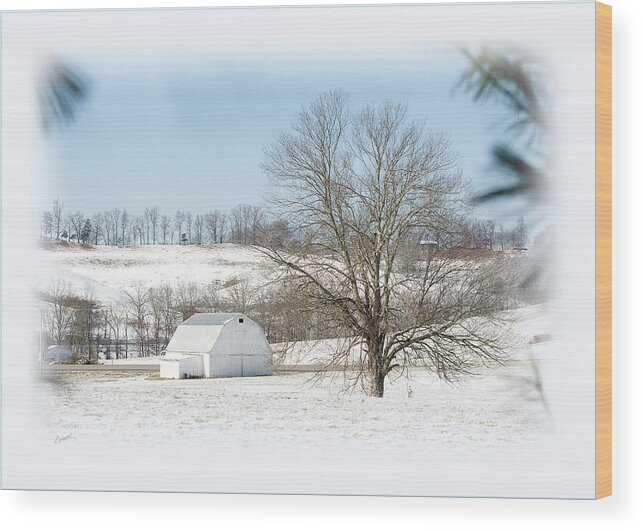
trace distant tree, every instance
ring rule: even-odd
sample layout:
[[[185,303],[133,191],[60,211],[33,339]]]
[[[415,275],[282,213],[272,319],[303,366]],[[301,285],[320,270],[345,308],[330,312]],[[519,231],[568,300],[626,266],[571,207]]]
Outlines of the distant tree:
[[[524,217],[521,216],[517,221],[515,228],[513,232],[514,236],[514,240],[513,244],[515,248],[525,248],[527,245],[527,230]]]
[[[171,223],[169,217],[165,215],[164,214],[161,218],[160,223],[160,227],[162,238],[163,245],[166,245],[167,241],[167,238]]]
[[[261,240],[265,218],[265,212],[261,207],[247,204],[239,204],[231,210],[230,217],[230,226],[231,238],[233,242],[245,245],[257,245]]]
[[[134,244],[138,238],[139,245],[143,245],[145,242],[145,223],[144,216],[138,215],[134,220],[133,224]]]
[[[63,203],[60,202],[58,198],[56,198],[53,203],[52,215],[53,221],[53,228],[56,235],[56,240],[60,239],[63,228]]]
[[[186,227],[187,243],[191,244],[192,242],[192,216],[191,212],[186,212],[184,216],[185,224]]]
[[[506,240],[506,233],[504,229],[503,225],[500,225],[498,231],[498,238],[501,250],[505,250]]]
[[[150,209],[146,206],[143,213],[143,224],[145,236],[145,243],[148,244],[150,243],[150,225],[151,227]]]
[[[266,242],[270,242],[272,246],[284,247],[288,241],[292,238],[292,232],[287,221],[282,219],[276,219],[267,225],[264,230],[264,238]]]
[[[88,217],[84,222],[81,232],[81,238],[80,238],[83,244],[87,244],[90,240],[90,239],[92,232],[92,226],[91,221]]]
[[[123,209],[120,216],[121,235],[122,239],[122,245],[126,245],[129,243],[126,238],[127,232],[130,222],[130,217],[128,212],[124,209]]]
[[[50,284],[41,297],[47,304],[45,312],[45,318],[50,336],[55,345],[63,345],[68,343],[68,338],[70,331],[70,326],[73,315],[73,309],[70,304],[73,294],[71,287],[67,282],[61,281],[57,281]]]
[[[201,297],[201,303],[204,311],[215,313],[223,311],[224,302],[221,293],[221,288],[217,282],[211,282],[202,288]]]
[[[203,244],[204,228],[205,223],[203,215],[197,214],[194,221],[194,229],[195,243],[199,244]]]
[[[200,286],[193,282],[184,282],[177,285],[174,292],[175,294],[176,308],[181,314],[182,320],[188,319],[198,311],[201,304],[201,290]]]
[[[120,223],[121,213],[120,209],[115,208],[108,212],[107,217],[107,221],[109,222],[111,230],[111,245],[118,245],[122,242],[119,239],[119,227]]]
[[[489,250],[493,250],[496,242],[495,241],[496,232],[495,225],[495,220],[487,220],[484,225],[485,237],[486,245]]]
[[[91,218],[91,222],[93,231],[93,240],[95,245],[99,245],[99,241],[102,237],[104,240],[104,219],[102,214],[99,212],[94,214]]]
[[[82,359],[87,363],[94,363],[97,358],[96,354],[98,349],[97,332],[99,327],[100,321],[101,308],[99,303],[96,299],[92,288],[87,288],[82,296],[74,296],[69,300],[68,304],[73,310],[73,314],[70,326],[70,346],[77,356]]]
[[[223,239],[223,232],[226,216],[218,210],[212,210],[205,214],[204,221],[204,225],[210,240],[213,244],[221,243]]]
[[[178,210],[177,210],[175,214],[175,226],[178,236],[179,239],[178,244],[182,243],[182,229],[185,222],[185,215],[182,211]]]
[[[54,231],[54,222],[53,215],[48,211],[43,211],[41,219],[41,236],[51,239]]]
[[[146,346],[146,341],[148,334],[148,319],[150,311],[149,304],[149,291],[141,284],[137,284],[133,289],[125,291],[128,311],[128,320],[133,327],[137,335],[139,342],[139,356],[143,356],[147,353]]]
[[[181,312],[178,308],[179,304],[177,300],[176,290],[166,283],[154,289],[153,296],[156,298],[154,303],[162,314],[162,326],[164,337],[167,343],[174,332],[182,320],[181,317]]]
[[[68,221],[73,231],[73,232],[78,244],[81,240],[81,234],[85,218],[82,212],[77,211],[74,213],[69,215]]]
[[[150,288],[148,296],[151,313],[151,317],[153,337],[153,347],[155,355],[161,355],[161,350],[165,347],[167,343],[165,339],[162,335],[164,315],[165,315],[165,307],[163,293],[156,288]]]
[[[157,242],[156,239],[157,230],[159,222],[159,208],[155,206],[150,209],[149,216],[152,227],[152,242],[155,246]]]
[[[115,354],[117,359],[120,359],[121,355],[121,345],[120,341],[121,337],[121,332],[127,325],[127,310],[120,305],[114,305],[107,308],[106,322],[114,338]],[[125,351],[127,356],[127,345],[125,345]]]
[[[258,298],[258,291],[256,287],[252,285],[247,277],[233,279],[233,284],[229,289],[227,295],[227,302],[229,305],[231,310],[235,312],[248,313],[251,311]]]
[[[249,243],[250,226],[251,220],[251,206],[247,204],[239,204],[232,209],[230,213],[230,233],[231,241],[234,243],[246,245]]]

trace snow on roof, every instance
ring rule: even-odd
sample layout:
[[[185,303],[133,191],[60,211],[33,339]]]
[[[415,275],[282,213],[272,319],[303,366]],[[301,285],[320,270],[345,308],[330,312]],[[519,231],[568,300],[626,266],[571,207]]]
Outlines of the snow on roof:
[[[181,324],[181,326],[187,325],[208,326],[221,326],[238,317],[245,317],[240,313],[196,313]]]
[[[166,348],[166,353],[203,353],[210,352],[218,339],[224,325],[215,326],[211,325],[194,325],[194,323],[188,323],[192,326],[186,326],[184,322],[176,330]]]

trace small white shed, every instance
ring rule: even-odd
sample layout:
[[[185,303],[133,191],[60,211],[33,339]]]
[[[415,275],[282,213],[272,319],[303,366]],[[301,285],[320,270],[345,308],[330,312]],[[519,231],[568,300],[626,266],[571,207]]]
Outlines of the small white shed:
[[[65,361],[71,358],[72,352],[70,348],[66,346],[62,345],[52,345],[48,347],[43,355],[43,360],[48,361]]]
[[[166,349],[166,353],[160,363],[160,377],[165,378],[218,377],[264,376],[272,374],[272,350],[266,339],[263,331],[259,325],[241,313],[197,313],[185,321],[177,328]]]

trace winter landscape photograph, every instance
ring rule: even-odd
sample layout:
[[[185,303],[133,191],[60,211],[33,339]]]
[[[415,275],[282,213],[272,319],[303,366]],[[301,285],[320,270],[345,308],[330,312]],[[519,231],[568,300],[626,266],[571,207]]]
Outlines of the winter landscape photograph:
[[[5,150],[14,145],[15,163],[3,169],[3,433],[3,483],[16,488],[336,494],[591,497],[593,486],[593,311],[582,282],[594,273],[588,242],[594,236],[574,224],[592,214],[593,202],[570,181],[592,169],[569,145],[593,155],[591,77],[573,69],[592,53],[591,11],[578,2],[545,17],[529,5],[478,5],[479,26],[457,6],[389,6],[22,13],[3,17],[3,80],[13,81],[3,94],[25,104],[21,112],[3,105]],[[535,46],[562,12],[575,17],[579,30]]]

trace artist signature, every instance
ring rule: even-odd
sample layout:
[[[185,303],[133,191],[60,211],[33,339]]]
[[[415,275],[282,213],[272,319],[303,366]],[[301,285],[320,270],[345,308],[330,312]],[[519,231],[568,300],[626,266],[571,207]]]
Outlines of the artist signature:
[[[70,434],[62,436],[57,436],[54,441],[55,444],[59,444],[65,441],[70,440],[75,440],[75,437]]]

